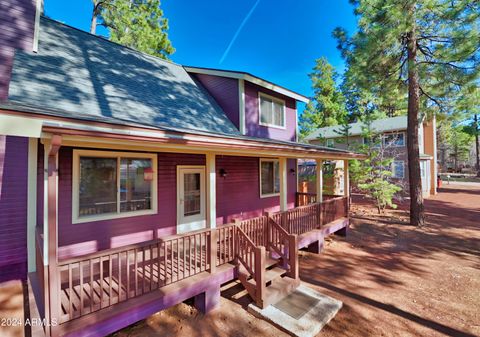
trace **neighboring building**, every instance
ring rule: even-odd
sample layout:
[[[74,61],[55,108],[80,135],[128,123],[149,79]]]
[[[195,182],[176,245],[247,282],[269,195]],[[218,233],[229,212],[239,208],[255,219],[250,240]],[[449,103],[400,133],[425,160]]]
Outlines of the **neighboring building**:
[[[305,247],[319,252],[324,235],[348,227],[348,194],[328,201],[330,207],[323,207],[321,194],[316,195],[317,202],[298,211],[297,158],[345,160],[364,157],[349,151],[297,143],[297,101],[309,101],[304,96],[247,73],[187,67],[144,54],[38,15],[33,0],[6,1],[9,8],[0,30],[8,29],[9,37],[0,39],[4,60],[0,91],[0,280],[30,279],[42,319],[60,324],[44,327],[48,336],[104,336],[163,309],[193,297],[197,307],[206,312],[219,303],[220,285],[238,277],[259,306],[266,306],[298,287],[298,248]],[[5,22],[23,22],[18,28]]]
[[[382,136],[382,146],[386,146],[386,153],[395,159],[392,164],[392,179],[397,182],[405,191],[408,187],[408,167],[407,144],[407,116],[398,116],[389,118],[376,120],[371,124],[372,130]],[[435,118],[429,121],[423,121],[419,126],[419,140],[420,162],[422,181],[422,189],[424,196],[433,195],[437,193],[437,170],[436,159],[437,155],[436,142],[436,133]],[[350,124],[348,143],[344,136],[342,138],[339,126],[335,126],[320,128],[312,132],[306,139],[311,144],[327,146],[327,147],[341,149],[355,149],[357,145],[362,144],[366,141],[362,135],[364,125],[360,122]]]

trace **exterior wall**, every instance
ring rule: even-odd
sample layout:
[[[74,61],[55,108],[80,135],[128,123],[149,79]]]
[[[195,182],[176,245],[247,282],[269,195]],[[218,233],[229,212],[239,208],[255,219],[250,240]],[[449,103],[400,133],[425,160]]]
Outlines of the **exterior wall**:
[[[13,279],[26,279],[27,267],[27,189],[28,183],[27,179],[28,171],[28,138],[8,136],[0,136],[0,282]]]
[[[79,256],[97,251],[145,241],[164,236],[176,234],[177,222],[177,165],[205,165],[205,155],[191,154],[158,153],[158,214],[72,224],[72,174],[73,148],[64,147],[59,150],[59,186],[58,190],[59,210],[58,221],[59,259],[64,259]],[[279,210],[279,197],[260,198],[259,183],[259,158],[251,157],[217,156],[216,162],[217,178],[217,225],[230,222],[235,218],[248,218],[261,215],[266,211],[274,211]],[[296,175],[289,171],[296,168],[296,160],[288,160],[287,166],[288,184],[288,194],[287,199],[289,208],[294,207],[296,188]],[[43,179],[43,160],[39,160],[39,182]],[[218,173],[221,168],[225,169],[228,174],[225,178],[220,177]],[[43,196],[42,182],[39,186],[38,191],[39,196]],[[43,223],[43,218],[40,214],[37,218],[39,223]],[[43,208],[39,197],[38,209]]]
[[[217,200],[217,225],[225,224],[231,222],[236,218],[241,219],[256,217],[262,215],[267,211],[279,211],[279,196],[260,198],[259,158],[253,157],[218,156],[216,160],[217,173],[222,168],[227,172],[227,176],[224,178],[217,175],[217,186],[216,190]],[[287,200],[289,209],[294,207],[296,194],[296,160],[289,159],[287,163]],[[295,170],[295,175],[290,172],[291,168]]]
[[[191,74],[191,76],[199,81],[208,91],[236,127],[239,128],[239,93],[238,80],[230,78],[211,75],[199,74]]]
[[[245,81],[245,121],[246,135],[256,137],[287,141],[296,141],[296,128],[297,124],[296,113],[296,100],[272,91],[249,82]],[[286,128],[284,129],[263,126],[259,124],[259,92],[261,92],[280,99],[285,100],[286,106]]]
[[[32,50],[33,44],[34,30],[36,7],[36,0],[1,0],[0,3],[0,90],[0,100],[5,100],[8,96],[8,89],[14,57],[15,49]]]
[[[340,137],[338,138],[332,138],[334,143],[334,148],[347,150],[347,145],[345,141]],[[361,145],[363,142],[363,137],[359,136],[353,136],[349,138],[349,142],[350,146],[355,146],[356,144]],[[327,146],[326,141],[322,140],[318,139],[320,140],[313,140],[309,142],[312,144],[323,146]]]
[[[78,256],[102,250],[150,240],[160,236],[176,234],[176,165],[205,165],[205,159],[203,155],[158,153],[158,214],[152,215],[140,216],[76,224],[72,224],[72,159],[73,153],[72,148],[61,148],[59,154],[59,209],[58,222],[59,258],[64,259],[69,257]]]

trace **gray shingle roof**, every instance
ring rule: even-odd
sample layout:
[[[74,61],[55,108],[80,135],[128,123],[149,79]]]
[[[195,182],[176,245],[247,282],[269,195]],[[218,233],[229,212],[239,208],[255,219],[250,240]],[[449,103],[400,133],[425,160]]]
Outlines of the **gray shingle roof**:
[[[193,80],[181,65],[159,59],[110,42],[106,40],[46,18],[41,18],[38,54],[17,51],[9,91],[9,102],[60,112],[69,117],[80,117],[102,120],[117,120],[173,130],[190,130],[229,135],[239,135],[240,133],[205,89]]]

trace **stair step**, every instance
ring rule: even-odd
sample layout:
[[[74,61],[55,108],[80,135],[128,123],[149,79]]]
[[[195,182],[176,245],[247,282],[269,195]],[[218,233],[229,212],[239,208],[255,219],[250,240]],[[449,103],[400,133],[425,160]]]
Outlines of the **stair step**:
[[[281,277],[281,276],[287,272],[284,268],[276,267],[272,269],[267,269],[265,272],[265,283],[267,283]],[[255,279],[251,278],[246,281],[250,284],[255,287],[256,283]]]
[[[265,266],[265,267],[267,270],[273,267],[276,268],[277,268],[276,266],[279,262],[280,261],[269,257],[266,257]],[[238,267],[239,273],[247,275],[249,275],[249,273],[244,266],[240,263]]]
[[[272,282],[270,286],[266,287],[265,292],[263,304],[263,308],[276,303],[288,295],[296,289],[300,285],[300,281],[289,277],[285,277],[283,278],[279,278]]]
[[[270,257],[266,256],[268,257],[266,257],[265,266],[267,269],[273,266],[274,266],[279,263],[279,260],[278,259],[274,259]]]

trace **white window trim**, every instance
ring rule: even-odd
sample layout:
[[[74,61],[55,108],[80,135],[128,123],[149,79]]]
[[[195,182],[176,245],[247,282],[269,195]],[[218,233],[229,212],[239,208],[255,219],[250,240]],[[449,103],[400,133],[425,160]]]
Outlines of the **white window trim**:
[[[406,136],[405,132],[393,132],[389,133],[384,133],[382,137],[382,143],[384,147],[385,145],[385,140],[386,136],[391,135],[398,135],[402,134],[403,136],[403,145],[401,145],[391,144],[392,147],[405,147],[406,145]]]
[[[158,174],[157,169],[157,155],[150,153],[122,152],[105,151],[85,150],[73,150],[72,184],[72,223],[76,224],[96,221],[116,219],[122,218],[156,214],[158,209],[157,194],[157,178]],[[152,201],[151,200],[152,209],[120,213],[117,209],[117,213],[113,213],[98,215],[85,216],[79,217],[79,193],[80,171],[80,156],[106,158],[117,158],[117,204],[120,199],[120,175],[118,172],[120,168],[119,162],[121,158],[147,158],[152,160],[153,177],[151,189]]]
[[[405,177],[405,161],[401,160],[396,160],[392,162],[392,178],[397,179],[404,179]],[[402,171],[402,175],[401,177],[395,176],[395,169],[396,163],[401,163],[403,169]]]
[[[268,162],[279,163],[279,160],[277,159],[260,158],[259,165],[259,188],[260,198],[266,198],[271,197],[280,196],[280,192],[267,194],[263,194],[262,191],[262,163],[264,162]],[[275,169],[274,172],[274,182],[273,182],[275,185]]]
[[[258,117],[259,125],[271,128],[275,128],[279,129],[286,130],[286,101],[270,95],[266,94],[262,92],[258,92],[258,112],[259,110]],[[283,108],[283,120],[284,124],[283,126],[261,122],[261,97],[263,97],[282,104]]]
[[[329,147],[334,148],[335,144],[335,142],[333,138],[330,138],[326,139],[326,147]],[[328,144],[331,143],[330,145]]]

